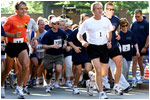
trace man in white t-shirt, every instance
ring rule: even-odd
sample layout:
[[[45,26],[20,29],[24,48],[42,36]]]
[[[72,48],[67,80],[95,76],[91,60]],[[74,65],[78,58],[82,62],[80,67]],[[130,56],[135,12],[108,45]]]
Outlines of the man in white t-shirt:
[[[102,14],[103,5],[100,3],[93,3],[91,6],[91,10],[94,16],[88,19],[83,23],[79,29],[79,32],[77,36],[78,40],[82,43],[83,46],[87,48],[87,53],[89,57],[90,58],[95,70],[96,76],[96,82],[99,92],[99,99],[106,99],[108,98],[103,90],[102,83],[102,76],[106,76],[108,71],[108,59],[109,61],[108,53],[108,49],[111,48],[111,32],[113,29],[112,25],[108,18],[103,17]],[[82,36],[86,31],[87,39],[87,43],[82,37]]]

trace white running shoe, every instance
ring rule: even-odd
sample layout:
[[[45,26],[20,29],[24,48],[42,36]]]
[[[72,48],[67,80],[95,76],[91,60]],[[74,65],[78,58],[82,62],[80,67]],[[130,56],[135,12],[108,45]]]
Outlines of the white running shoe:
[[[46,87],[46,93],[50,93],[51,92],[50,87],[48,84]]]
[[[132,86],[134,89],[137,85],[137,84],[136,80],[132,80]]]
[[[56,88],[60,88],[58,81],[57,80],[54,84],[55,89]]]
[[[109,99],[105,93],[106,92],[103,92],[99,93],[99,99]]]
[[[68,87],[72,87],[72,85],[71,81],[66,81],[66,86]]]
[[[73,87],[73,92],[71,93],[76,94],[80,94],[80,93],[77,87]]]
[[[138,84],[140,84],[144,83],[144,79],[143,78],[139,78],[141,79],[138,81]]]
[[[93,88],[94,87],[90,86],[90,80],[87,80],[86,83],[87,92],[89,96],[93,96]]]
[[[113,89],[115,92],[115,94],[119,95],[123,95],[123,92],[122,92],[120,87],[116,85],[116,87],[115,85]]]
[[[22,90],[23,90],[21,86],[17,86],[16,89],[16,91],[18,95],[18,99],[24,99],[24,95]]]
[[[2,87],[1,88],[1,98],[5,98],[5,90],[4,86]]]

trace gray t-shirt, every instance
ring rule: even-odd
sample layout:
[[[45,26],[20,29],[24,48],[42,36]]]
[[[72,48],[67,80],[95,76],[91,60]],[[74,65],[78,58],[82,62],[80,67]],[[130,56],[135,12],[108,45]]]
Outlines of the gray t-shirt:
[[[45,49],[37,49],[36,52],[37,57],[40,59],[44,58],[44,55]],[[38,44],[41,44],[41,41],[43,37],[47,31],[45,29],[43,33],[39,33],[38,40]]]

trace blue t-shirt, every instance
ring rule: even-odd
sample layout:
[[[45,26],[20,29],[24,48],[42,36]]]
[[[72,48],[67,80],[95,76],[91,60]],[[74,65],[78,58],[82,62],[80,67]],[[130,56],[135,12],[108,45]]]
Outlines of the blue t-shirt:
[[[4,36],[5,38],[6,35],[4,30],[1,24],[1,36]]]
[[[72,55],[72,48],[68,53],[64,48],[63,53],[65,58],[66,57]],[[65,30],[67,34],[66,33],[67,37],[69,37],[69,36],[72,32],[72,30],[70,29],[66,29],[68,30]],[[66,45],[69,46],[69,44]]]
[[[121,46],[121,52],[123,57],[128,61],[132,61],[133,47],[137,42],[137,40],[133,32],[129,30],[125,33],[124,34],[121,30],[120,33],[121,40],[120,38],[119,42]]]
[[[72,49],[72,61],[75,62],[81,63],[90,62],[90,60],[86,52],[85,46],[84,48],[80,42],[79,42],[77,38],[78,28],[76,28],[67,39],[68,42],[73,42],[73,44],[79,47],[81,47],[81,52],[80,53],[76,53],[74,49]],[[83,39],[86,40],[86,34],[83,34]]]
[[[118,41],[114,38],[116,38],[116,33],[115,33],[117,29],[120,24],[120,19],[116,16],[112,16],[112,18],[110,19],[108,18],[111,22],[114,27],[115,25],[115,29],[116,30],[112,31],[112,40],[111,41],[112,47],[113,48],[109,49],[109,51],[113,50],[113,49],[118,47]],[[105,14],[104,16],[106,17]]]
[[[48,32],[47,31],[41,41],[42,44],[51,45],[57,44],[61,47],[59,49],[51,48],[46,50],[47,55],[48,54],[55,55],[63,54],[63,51],[62,46],[63,48],[64,41],[67,37],[66,34],[67,34],[64,30],[60,29],[57,30],[59,31],[55,33],[50,29]]]
[[[149,22],[144,19],[142,20],[144,21],[139,22],[135,21],[132,25],[131,30],[135,35],[138,41],[139,50],[141,50],[145,45],[147,37],[149,34]]]
[[[45,30],[48,31],[52,28],[47,24],[45,26]]]

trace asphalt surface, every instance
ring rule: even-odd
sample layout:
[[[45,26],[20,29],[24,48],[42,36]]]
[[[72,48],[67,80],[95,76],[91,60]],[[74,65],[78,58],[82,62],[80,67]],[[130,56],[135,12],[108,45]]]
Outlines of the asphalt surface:
[[[43,85],[38,85],[32,88],[29,88],[29,91],[32,93],[29,95],[25,94],[25,99],[98,99],[98,95],[97,91],[94,91],[94,95],[93,96],[89,96],[86,91],[86,88],[79,88],[79,89],[81,93],[81,94],[76,95],[72,94],[72,89],[65,86],[61,86],[61,87],[57,89],[53,89],[50,94],[45,92],[45,87],[41,86]],[[112,92],[113,93],[107,93],[107,96],[111,99],[149,99],[149,84],[144,83],[143,85],[139,85],[135,88],[133,88],[133,90],[128,93],[124,93],[124,95],[120,96],[118,96]],[[16,92],[15,94],[15,89],[13,89],[8,86],[5,90],[7,91],[5,91],[6,93],[6,97],[3,99],[16,99],[18,98]]]

